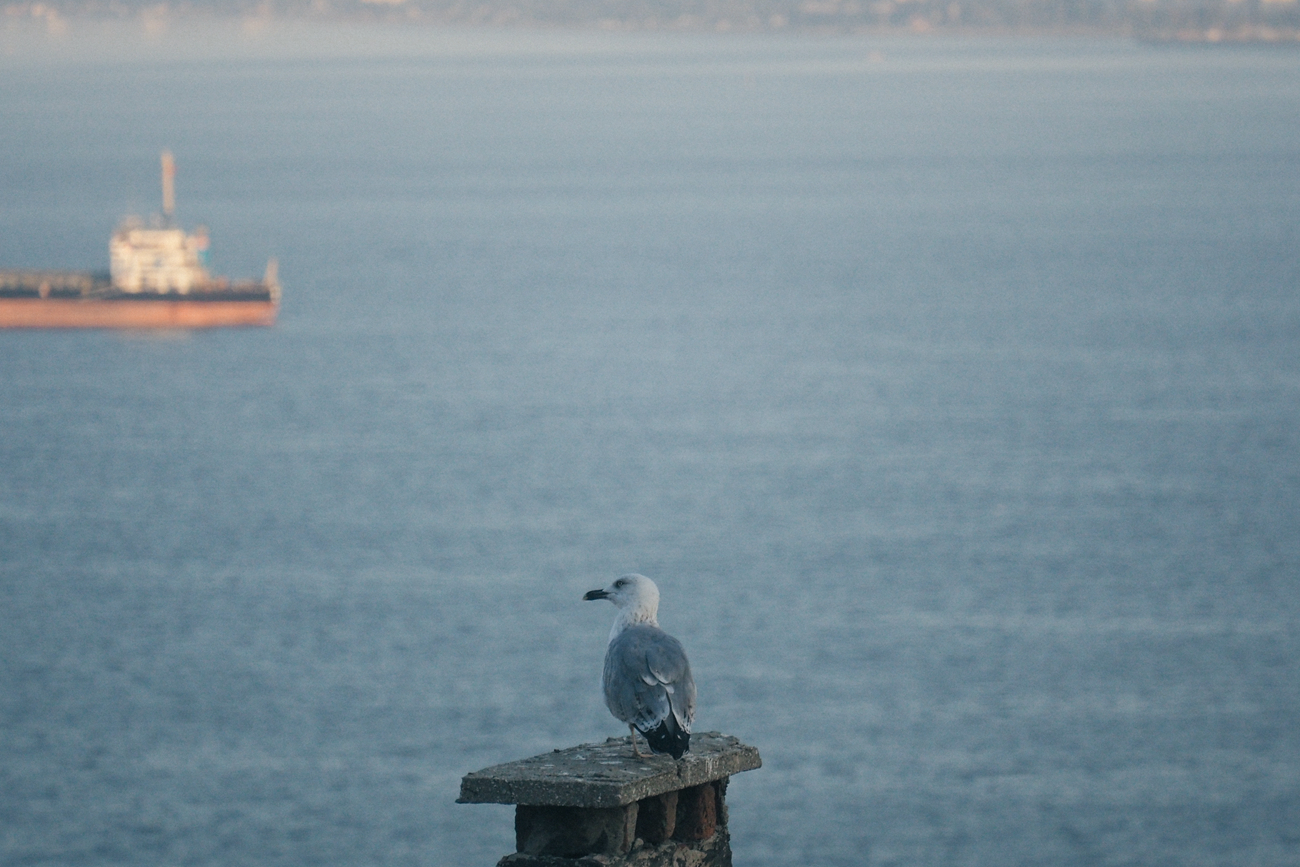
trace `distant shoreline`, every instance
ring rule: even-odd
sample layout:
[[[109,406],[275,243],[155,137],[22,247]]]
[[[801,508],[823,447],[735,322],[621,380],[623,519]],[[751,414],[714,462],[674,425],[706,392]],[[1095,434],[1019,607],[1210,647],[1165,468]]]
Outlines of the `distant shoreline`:
[[[607,5],[596,0],[553,6],[530,0],[485,0],[476,4],[455,0],[283,0],[277,3],[205,2],[154,3],[93,0],[24,0],[0,6],[0,28],[35,24],[56,37],[78,22],[138,22],[145,34],[163,33],[172,25],[202,22],[236,24],[251,32],[274,23],[346,23],[532,30],[709,33],[794,33],[807,35],[1015,37],[1074,37],[1129,38],[1148,43],[1300,45],[1300,0],[1274,0],[1253,5],[1217,0],[1192,10],[1174,0],[1140,0],[1108,6],[1063,0],[1045,0],[1019,5],[1007,0],[883,0],[864,2],[860,0],[740,0],[727,4],[673,0]]]

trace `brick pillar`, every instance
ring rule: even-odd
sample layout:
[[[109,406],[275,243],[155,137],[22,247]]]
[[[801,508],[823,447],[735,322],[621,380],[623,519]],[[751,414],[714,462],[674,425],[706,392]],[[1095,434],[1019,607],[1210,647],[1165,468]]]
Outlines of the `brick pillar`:
[[[716,731],[694,735],[691,751],[677,761],[665,756],[633,756],[627,738],[577,746],[482,770],[462,779],[461,803],[515,803],[516,852],[500,860],[498,867],[732,867],[725,796],[729,775],[761,766],[758,751]]]

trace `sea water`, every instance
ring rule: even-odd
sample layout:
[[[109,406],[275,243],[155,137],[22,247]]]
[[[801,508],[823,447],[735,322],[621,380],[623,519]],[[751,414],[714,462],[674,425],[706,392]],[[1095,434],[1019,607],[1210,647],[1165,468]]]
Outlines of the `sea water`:
[[[613,609],[580,596],[633,569],[660,583],[662,624],[685,642],[700,690],[696,729],[729,732],[760,748],[765,767],[736,777],[729,792],[735,861],[742,865],[1295,864],[1300,820],[1300,52],[1263,47],[1141,45],[1130,41],[561,33],[269,24],[150,27],[72,22],[49,36],[8,21],[0,47],[0,267],[104,268],[108,233],[124,214],[156,212],[158,151],[176,153],[178,219],[211,228],[215,272],[252,277],[275,255],[285,290],[276,328],[195,333],[0,332],[0,865],[489,865],[513,848],[511,808],[454,804],[460,775],[487,765],[627,732],[601,706],[598,674]]]

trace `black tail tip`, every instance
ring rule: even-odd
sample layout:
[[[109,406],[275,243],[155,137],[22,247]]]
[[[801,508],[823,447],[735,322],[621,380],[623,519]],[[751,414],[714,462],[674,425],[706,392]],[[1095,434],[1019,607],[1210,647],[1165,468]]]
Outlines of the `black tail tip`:
[[[670,754],[674,759],[678,759],[689,750],[690,733],[675,726],[670,726],[667,720],[653,730],[646,732],[642,732],[653,752]]]

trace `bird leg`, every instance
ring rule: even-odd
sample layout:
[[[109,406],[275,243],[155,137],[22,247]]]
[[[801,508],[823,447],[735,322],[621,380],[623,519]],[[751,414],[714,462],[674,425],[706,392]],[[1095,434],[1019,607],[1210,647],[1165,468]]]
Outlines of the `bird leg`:
[[[640,753],[638,748],[636,734],[636,729],[634,725],[629,724],[630,734],[630,738],[634,755],[636,758],[644,758],[643,754]]]

